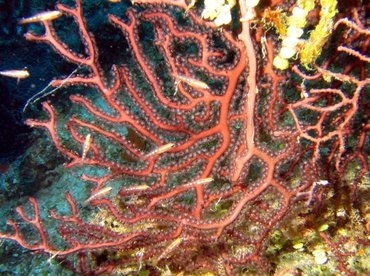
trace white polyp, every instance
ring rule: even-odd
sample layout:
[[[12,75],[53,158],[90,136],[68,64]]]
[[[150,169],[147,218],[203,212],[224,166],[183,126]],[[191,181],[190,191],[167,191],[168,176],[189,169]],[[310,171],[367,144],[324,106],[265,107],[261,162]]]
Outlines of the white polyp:
[[[303,17],[306,17],[307,15],[307,11],[299,7],[294,7],[292,11],[292,14],[293,16],[298,18],[299,19]]]
[[[248,7],[252,8],[258,5],[258,4],[260,0],[246,0],[246,3]]]
[[[284,47],[288,47],[293,48],[299,43],[299,39],[295,37],[285,37],[282,41],[282,46]]]
[[[288,47],[284,47],[282,48],[281,49],[279,55],[283,58],[288,59],[292,57],[296,54],[296,49]]]
[[[298,38],[302,36],[303,32],[303,30],[294,26],[289,26],[291,27],[288,27],[287,33],[288,37]]]

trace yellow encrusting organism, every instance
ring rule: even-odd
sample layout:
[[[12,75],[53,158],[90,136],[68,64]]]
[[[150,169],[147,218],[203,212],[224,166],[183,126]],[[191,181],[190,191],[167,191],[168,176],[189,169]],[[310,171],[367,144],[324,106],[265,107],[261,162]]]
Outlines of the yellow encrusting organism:
[[[270,9],[272,8],[268,8],[264,10],[262,19],[263,27],[267,30],[271,29],[271,27],[274,27],[279,35],[283,37],[285,37],[287,32],[287,25],[288,18],[285,12],[283,12],[281,8],[278,8],[274,10]]]
[[[320,20],[318,24],[310,34],[308,40],[301,39],[301,37],[304,33],[304,28],[307,23],[307,16],[309,12],[315,8],[315,0],[297,0],[297,6],[293,8],[292,15],[288,17],[287,22],[286,31],[280,25],[278,29],[279,33],[283,36],[282,45],[278,55],[274,58],[273,65],[280,70],[286,70],[289,66],[289,62],[288,60],[298,54],[300,58],[301,64],[307,68],[315,62],[315,61],[321,53],[322,49],[326,42],[333,27],[333,18],[337,12],[336,8],[337,4],[337,0],[320,0],[320,4],[321,8],[320,13]]]
[[[300,61],[306,68],[313,64],[318,57],[321,53],[323,47],[327,41],[330,34],[333,28],[334,23],[333,19],[337,12],[337,0],[320,0],[321,9],[320,14],[320,20],[318,24],[315,28],[310,34],[309,40],[305,41],[303,48],[300,52]]]
[[[295,56],[299,48],[297,47],[301,40],[300,38],[304,32],[304,28],[307,22],[306,18],[309,12],[313,9],[315,5],[314,0],[299,0],[296,7],[294,7],[292,11],[292,15],[288,17],[287,22],[287,27],[282,42],[282,47],[278,55],[273,59],[273,65],[280,70],[284,70],[288,68],[289,64],[288,59],[289,59]]]

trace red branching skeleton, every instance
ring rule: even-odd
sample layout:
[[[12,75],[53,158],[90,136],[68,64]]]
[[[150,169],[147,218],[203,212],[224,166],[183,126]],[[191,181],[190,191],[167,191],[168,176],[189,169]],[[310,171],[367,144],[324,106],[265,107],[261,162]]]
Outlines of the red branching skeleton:
[[[74,8],[58,4],[57,9],[76,22],[86,49],[86,55],[80,56],[62,43],[49,21],[42,22],[45,28],[45,35],[27,34],[27,40],[49,43],[64,59],[89,71],[89,75],[75,76],[53,81],[53,87],[90,86],[97,90],[104,109],[86,95],[70,95],[70,101],[89,116],[73,115],[65,124],[72,146],[67,147],[58,124],[60,116],[50,102],[44,102],[43,106],[49,117],[46,121],[27,120],[28,126],[46,128],[59,152],[69,158],[68,168],[82,166],[94,166],[107,169],[105,176],[83,175],[82,179],[95,185],[86,204],[92,207],[99,207],[105,219],[86,221],[80,217],[77,204],[68,191],[65,195],[71,210],[70,216],[60,216],[54,209],[50,213],[51,218],[60,222],[59,233],[67,245],[61,249],[50,243],[40,218],[39,206],[35,198],[29,199],[34,211],[33,217],[27,216],[21,206],[16,209],[24,221],[33,224],[40,237],[40,243],[28,245],[15,222],[9,221],[14,230],[14,234],[0,234],[4,238],[15,240],[26,248],[51,254],[59,259],[78,252],[79,260],[77,271],[84,273],[104,273],[143,263],[161,266],[166,263],[172,263],[171,269],[181,271],[220,271],[220,263],[226,273],[232,274],[249,261],[264,269],[264,264],[260,252],[269,233],[278,224],[293,202],[306,199],[311,187],[323,176],[316,167],[320,157],[320,149],[327,141],[334,141],[328,159],[334,162],[338,170],[343,170],[346,138],[350,133],[350,126],[358,108],[358,99],[369,80],[364,75],[361,80],[349,76],[350,67],[341,73],[331,73],[327,64],[317,68],[317,75],[308,76],[297,67],[293,70],[304,80],[298,89],[303,97],[294,101],[285,101],[281,87],[287,76],[277,74],[272,67],[274,41],[266,39],[267,56],[263,59],[255,49],[261,38],[260,32],[251,35],[248,21],[242,23],[242,30],[236,39],[229,31],[216,29],[209,23],[204,22],[191,10],[186,13],[186,24],[181,25],[173,13],[183,14],[187,7],[186,1],[134,1],[146,9],[141,15],[129,9],[126,21],[109,14],[109,20],[127,39],[136,68],[115,64],[108,75],[99,67],[97,47],[83,19],[81,0],[77,0]],[[338,88],[313,88],[306,91],[305,82],[329,77],[339,82],[350,82],[356,86],[353,94],[348,96]],[[139,29],[145,23],[154,29],[152,48],[164,58],[153,62],[140,42]],[[108,258],[94,268],[88,253],[104,249],[121,253],[119,258]],[[313,124],[303,124],[298,114],[298,109],[307,109],[319,113],[318,119]],[[366,62],[367,58],[343,44],[339,50]],[[343,21],[337,22],[367,34],[359,22]],[[115,197],[110,190],[102,190],[120,181],[120,191]],[[367,162],[360,150],[354,158],[361,158],[363,175],[367,169]],[[81,151],[88,133],[92,137],[82,158]],[[241,14],[246,14],[248,8],[244,1],[240,1]],[[338,111],[346,107],[345,113],[334,117],[328,113]],[[284,116],[290,116],[292,123],[282,126]],[[333,129],[325,130],[328,118],[334,125]],[[305,147],[300,143],[303,138],[311,143]],[[105,225],[107,219],[113,220],[115,225]],[[361,137],[358,146],[362,148],[365,138]],[[363,129],[363,136],[370,129],[367,124]],[[327,105],[315,105],[320,101],[325,101]],[[315,196],[310,193],[310,203]],[[261,61],[263,70],[257,65]]]

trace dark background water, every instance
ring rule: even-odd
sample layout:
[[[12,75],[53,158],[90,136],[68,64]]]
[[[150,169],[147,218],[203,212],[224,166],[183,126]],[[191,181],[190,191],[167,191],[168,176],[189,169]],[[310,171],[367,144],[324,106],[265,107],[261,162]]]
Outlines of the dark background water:
[[[36,117],[40,112],[42,100],[31,106],[23,113],[24,106],[31,97],[45,88],[53,78],[64,77],[70,74],[77,66],[68,63],[47,44],[28,41],[23,36],[30,31],[35,31],[39,34],[44,33],[39,24],[20,25],[19,20],[24,17],[29,17],[40,12],[54,10],[56,3],[60,2],[70,6],[74,6],[74,1],[10,0],[12,1],[0,0],[0,71],[27,69],[31,76],[18,82],[16,79],[0,76],[0,172],[4,172],[9,164],[24,151],[31,142],[31,129],[24,124],[24,120],[31,117]],[[107,14],[112,13],[123,15],[129,1],[123,1],[117,5],[105,0],[94,0],[90,1],[83,1],[83,8],[84,14],[87,18],[90,30],[97,35],[96,39],[99,47],[100,57],[104,56],[104,52],[112,51],[110,42],[118,40],[117,32],[113,36],[109,28],[113,28],[110,23],[107,28]],[[74,43],[74,38],[69,29],[69,25],[54,23],[55,30],[66,29],[71,35],[63,37],[63,41],[69,45]],[[103,60],[102,65],[112,66],[113,61]],[[104,44],[99,42],[99,34],[103,37]],[[115,56],[111,54],[105,57],[112,58]]]
[[[26,17],[43,10],[50,10],[54,9],[55,1],[13,0],[10,1],[0,0],[0,71],[9,70],[19,70],[27,68],[30,74],[29,78],[21,80],[0,76],[0,159],[1,169],[5,170],[7,165],[23,152],[26,147],[30,142],[30,128],[23,123],[27,115],[22,110],[28,99],[45,87],[55,74],[54,64],[55,60],[50,58],[52,50],[46,45],[27,41],[24,36],[30,26],[18,24],[19,18]]]

